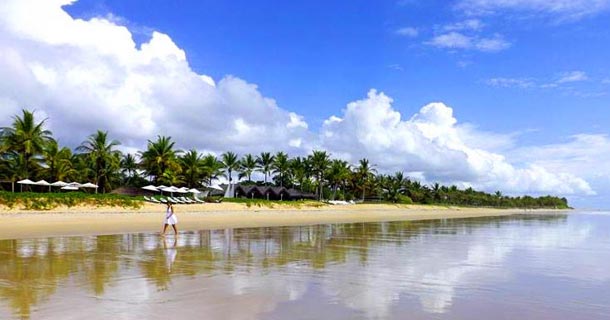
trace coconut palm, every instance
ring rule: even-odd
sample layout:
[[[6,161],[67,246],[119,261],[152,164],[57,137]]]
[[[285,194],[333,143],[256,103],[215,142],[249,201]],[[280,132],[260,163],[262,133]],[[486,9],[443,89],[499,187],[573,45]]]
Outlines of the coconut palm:
[[[202,157],[195,149],[191,149],[186,153],[182,156],[177,159],[181,167],[182,179],[189,188],[193,188],[199,185],[202,179]]]
[[[287,154],[283,152],[278,152],[275,156],[272,166],[273,170],[273,172],[279,175],[280,186],[283,187],[283,182],[285,173],[288,171],[289,167],[289,162]]]
[[[315,174],[317,184],[317,188],[318,200],[322,200],[322,195],[324,174],[328,167],[330,163],[330,158],[326,151],[315,150],[309,157],[309,160],[311,164],[311,171]]]
[[[42,171],[42,176],[43,176],[50,181],[64,180],[73,175],[74,175],[75,171],[72,164],[72,153],[70,149],[66,147],[60,148],[58,144],[55,140],[50,140],[44,147],[42,154],[43,159],[46,166]]]
[[[239,178],[246,177],[247,177],[248,181],[252,181],[251,177],[252,173],[256,171],[257,167],[257,162],[255,158],[252,154],[246,154],[241,160],[239,170],[241,171],[240,176]]]
[[[333,201],[335,199],[337,190],[340,186],[344,187],[351,174],[350,166],[347,162],[342,160],[335,159],[330,162],[330,165],[326,173],[327,178],[329,182],[333,192],[332,197]]]
[[[164,180],[163,179],[163,175],[167,170],[171,170],[175,173],[179,173],[180,169],[176,156],[182,152],[174,149],[175,142],[172,141],[171,137],[159,136],[156,141],[148,140],[147,150],[141,153],[141,159],[140,166],[146,171],[147,175],[154,177],[155,185]]]
[[[265,186],[267,183],[267,179],[270,172],[271,172],[275,157],[268,152],[262,152],[258,158],[257,157],[258,166],[260,169],[264,174],[264,178]]]
[[[206,185],[210,185],[214,179],[217,179],[222,173],[223,166],[222,162],[218,161],[215,156],[209,154],[205,156],[201,159],[202,171],[202,180]]]
[[[120,152],[114,148],[120,144],[120,142],[116,140],[109,141],[107,132],[99,130],[97,132],[89,136],[76,150],[85,154],[88,158],[90,167],[93,169],[95,182],[100,186],[103,193],[107,188],[110,189],[109,178],[118,172],[120,165]]]
[[[133,178],[138,177],[138,171],[137,173],[138,165],[135,156],[131,154],[127,154],[122,157],[120,164],[121,172],[126,178],[124,182],[128,185],[132,182]]]
[[[22,168],[15,168],[19,170],[18,178],[28,178],[38,166],[39,162],[38,157],[42,152],[46,143],[52,140],[52,132],[43,128],[47,119],[36,122],[33,111],[22,110],[22,117],[16,116],[13,117],[13,123],[11,127],[2,128],[2,142],[4,150],[9,150],[18,155],[21,160],[18,163]]]
[[[240,165],[237,154],[236,154],[232,152],[226,152],[221,155],[221,162],[223,167],[226,171],[227,175],[227,177],[229,180],[229,184],[233,183],[232,182],[232,172],[239,169],[239,165]]]
[[[364,201],[367,189],[369,191],[376,171],[366,158],[362,158],[364,159],[359,160],[359,165],[355,171],[356,184],[356,188],[362,190],[362,200]]]
[[[299,190],[302,191],[304,186],[305,182],[309,177],[310,170],[309,169],[309,164],[306,158],[297,157],[289,160],[289,170],[292,176],[295,181],[299,186]]]

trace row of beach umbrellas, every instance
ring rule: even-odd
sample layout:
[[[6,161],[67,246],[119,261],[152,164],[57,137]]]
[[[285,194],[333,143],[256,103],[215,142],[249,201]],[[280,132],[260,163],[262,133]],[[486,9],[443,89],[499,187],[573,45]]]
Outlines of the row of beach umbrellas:
[[[202,192],[198,190],[193,188],[189,189],[185,187],[180,188],[173,186],[166,186],[162,185],[158,186],[151,185],[147,185],[147,186],[142,187],[142,189],[155,192],[168,192],[172,194],[175,193],[189,193],[198,194]],[[209,188],[222,190],[223,189],[218,186],[210,186]]]
[[[24,179],[16,182],[21,185],[21,192],[24,185],[48,186],[50,191],[52,187],[58,187],[63,190],[73,191],[82,188],[93,188],[97,190],[98,186],[92,183],[86,183],[82,184],[74,182],[69,183],[61,181],[57,181],[52,183],[50,183],[44,180],[40,180],[35,182],[28,179]]]

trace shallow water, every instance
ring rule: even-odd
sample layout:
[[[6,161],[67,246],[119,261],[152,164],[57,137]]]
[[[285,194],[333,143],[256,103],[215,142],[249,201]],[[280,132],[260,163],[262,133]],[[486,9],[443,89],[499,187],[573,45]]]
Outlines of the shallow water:
[[[610,319],[610,214],[581,212],[562,215],[518,216],[445,220],[240,229],[189,232],[163,239],[153,234],[131,234],[0,241],[0,319],[24,318],[41,319],[157,319],[165,318],[232,319],[587,319]]]

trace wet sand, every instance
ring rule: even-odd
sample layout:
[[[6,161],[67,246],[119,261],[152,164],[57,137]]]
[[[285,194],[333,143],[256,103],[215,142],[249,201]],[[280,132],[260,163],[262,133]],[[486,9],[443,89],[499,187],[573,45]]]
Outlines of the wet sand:
[[[451,207],[411,205],[363,204],[344,206],[303,207],[299,208],[283,205],[272,207],[248,207],[244,204],[230,203],[213,204],[207,203],[199,205],[175,205],[176,213],[179,220],[178,226],[180,231],[248,227],[286,226],[339,223],[413,220],[443,219],[511,215],[525,212],[520,209],[461,208]],[[141,209],[130,209],[107,207],[86,207],[58,208],[48,211],[39,212],[15,210],[0,207],[0,239],[12,239],[60,236],[112,234],[134,232],[157,232],[161,229],[165,209],[164,205],[146,203]]]

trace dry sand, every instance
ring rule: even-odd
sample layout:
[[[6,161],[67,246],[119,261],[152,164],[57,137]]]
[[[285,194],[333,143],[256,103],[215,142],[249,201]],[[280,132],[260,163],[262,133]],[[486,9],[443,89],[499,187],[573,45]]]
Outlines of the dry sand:
[[[230,203],[213,204],[207,203],[198,205],[175,205],[175,211],[179,221],[179,230],[193,230],[250,227],[305,225],[335,223],[439,219],[511,215],[525,212],[517,209],[461,208],[412,205],[362,204],[345,206],[295,207],[280,205],[273,208],[263,207],[248,207],[244,204]],[[164,205],[148,203],[138,210],[108,207],[95,208],[87,207],[57,208],[50,211],[39,212],[15,210],[0,207],[0,239],[32,238],[54,236],[111,234],[131,232],[158,232],[161,228],[165,209]]]

